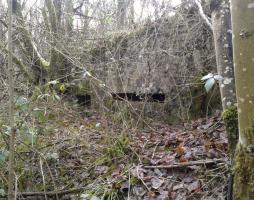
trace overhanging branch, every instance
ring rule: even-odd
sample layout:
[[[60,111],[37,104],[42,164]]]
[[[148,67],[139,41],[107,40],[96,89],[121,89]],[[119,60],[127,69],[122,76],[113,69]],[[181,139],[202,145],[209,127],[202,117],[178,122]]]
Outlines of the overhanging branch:
[[[201,16],[206,23],[210,28],[212,30],[213,29],[212,26],[210,19],[205,15],[203,8],[200,1],[198,0],[194,0],[195,4],[198,6],[199,12]]]

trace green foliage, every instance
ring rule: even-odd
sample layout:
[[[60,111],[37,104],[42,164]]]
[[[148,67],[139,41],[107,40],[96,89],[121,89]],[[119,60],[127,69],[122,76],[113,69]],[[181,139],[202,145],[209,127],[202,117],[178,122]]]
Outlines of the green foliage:
[[[60,82],[56,80],[46,83],[42,88],[36,87],[35,87],[32,93],[32,95],[31,100],[35,102],[36,101],[42,100],[47,102],[60,101],[61,99],[58,93],[63,93],[66,89],[64,84],[62,83],[58,83]]]
[[[127,154],[129,150],[129,139],[127,135],[125,134],[123,134],[118,137],[119,138],[114,139],[114,141],[110,141],[109,146],[106,147],[104,156],[100,158],[97,159],[96,163],[99,165],[103,163],[105,163],[111,166],[112,170],[113,170],[115,166],[114,163],[120,158]]]
[[[226,125],[227,130],[231,133],[238,133],[238,118],[237,107],[235,106],[231,106],[227,108],[223,113],[223,119]],[[237,138],[239,137],[233,136],[236,138]]]
[[[107,148],[107,155],[112,159],[120,157],[126,154],[128,150],[129,140],[129,138],[125,135],[121,135],[120,137],[116,139],[116,140],[112,145]]]
[[[238,118],[237,107],[235,106],[229,106],[223,113],[223,119],[225,124],[226,130],[226,132],[228,136],[229,149],[231,156],[233,156],[235,151],[236,146],[238,141],[239,133],[238,122]]]
[[[15,104],[15,106],[17,110],[24,111],[26,111],[28,109],[29,103],[28,99],[22,96],[20,96],[16,99]]]

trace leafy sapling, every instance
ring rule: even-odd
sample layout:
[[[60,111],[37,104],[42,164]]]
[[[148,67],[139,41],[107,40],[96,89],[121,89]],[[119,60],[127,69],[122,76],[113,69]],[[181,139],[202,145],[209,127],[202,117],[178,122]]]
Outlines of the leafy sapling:
[[[217,74],[210,73],[206,75],[201,78],[202,81],[205,81],[205,86],[204,86],[206,90],[207,93],[211,90],[216,82],[217,81],[222,81],[223,79],[223,77],[222,76]]]

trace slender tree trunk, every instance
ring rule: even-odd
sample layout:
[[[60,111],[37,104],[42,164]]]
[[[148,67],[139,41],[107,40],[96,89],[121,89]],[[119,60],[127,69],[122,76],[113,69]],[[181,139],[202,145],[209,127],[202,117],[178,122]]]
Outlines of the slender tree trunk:
[[[135,15],[134,0],[129,0],[129,6],[128,4],[129,8],[129,18],[128,16],[129,20],[129,25],[134,25]]]
[[[0,43],[5,40],[4,27],[5,26],[1,23],[3,22],[0,22]],[[1,66],[5,65],[3,64],[4,60],[4,56],[2,52],[0,52],[0,66]],[[3,14],[3,9],[4,9],[2,4],[2,0],[0,0],[0,18],[2,18]],[[0,73],[2,73],[2,67],[0,67]]]
[[[65,0],[65,15],[64,20],[65,34],[67,37],[71,37],[73,29],[73,20],[74,16],[73,11],[73,0]]]
[[[254,0],[231,0],[231,6],[233,35],[234,59],[235,72],[236,88],[238,107],[239,129],[239,142],[236,153],[234,171],[234,200],[249,200],[254,199],[254,127],[254,57]]]
[[[14,167],[15,163],[15,135],[14,108],[14,90],[13,65],[12,54],[13,50],[12,31],[12,27],[13,21],[12,17],[13,11],[13,3],[16,3],[15,0],[8,0],[8,67],[9,87],[9,125],[11,128],[9,144],[9,164],[8,169],[9,173],[8,182],[8,200],[14,200],[15,198],[14,192],[15,192],[14,188],[15,176]]]
[[[125,27],[126,23],[126,0],[118,0],[117,3],[117,28],[119,29],[123,29]]]
[[[85,35],[88,35],[89,25],[91,20],[92,19],[88,17],[89,15],[89,0],[84,0],[84,16],[86,16],[86,17],[83,21],[83,31]]]
[[[234,107],[236,103],[235,84],[234,74],[232,42],[231,17],[229,5],[229,0],[212,0],[210,5],[212,13],[211,16],[212,22],[212,26],[215,48],[217,67],[217,71],[224,79],[220,83],[220,88],[221,98],[224,114],[224,120],[226,124],[229,143],[229,150],[232,159],[236,146],[238,139],[238,133],[237,122],[236,118],[233,106]],[[235,124],[232,124],[232,118],[235,122]]]
[[[16,15],[18,16],[16,19],[16,31],[18,32],[21,39],[16,41],[20,46],[21,47],[23,52],[30,60],[32,64],[31,66],[31,70],[33,75],[27,74],[28,77],[29,75],[29,79],[33,79],[33,83],[37,84],[44,79],[45,79],[47,73],[47,69],[49,65],[49,64],[42,56],[38,50],[36,45],[33,41],[31,32],[30,32],[23,16],[22,9],[20,2],[16,2]],[[22,71],[27,71],[25,72],[29,73],[24,64],[16,62],[15,59],[14,62],[22,68],[23,68]]]
[[[59,45],[61,29],[61,22],[62,10],[61,10],[63,6],[62,5],[63,1],[61,0],[59,2],[56,0],[46,0],[46,5],[48,12],[48,16],[44,17],[48,19],[50,30],[51,44],[50,55],[50,59],[49,72],[50,72],[49,76],[51,80],[64,77],[69,69],[67,65],[68,65],[67,61],[65,57],[61,51],[61,49]]]
[[[232,41],[231,18],[230,14],[229,3],[227,0],[222,1],[220,0],[213,0],[211,5],[212,13],[212,20],[213,34],[216,52],[217,70],[218,72],[224,79],[220,85],[220,90],[222,98],[222,102],[223,110],[224,110],[229,106],[233,106],[236,102],[235,90],[234,83],[234,73],[233,62]]]

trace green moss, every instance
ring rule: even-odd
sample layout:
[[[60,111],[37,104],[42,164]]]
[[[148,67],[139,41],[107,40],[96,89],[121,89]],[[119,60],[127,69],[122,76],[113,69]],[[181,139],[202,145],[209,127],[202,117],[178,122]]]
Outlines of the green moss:
[[[239,135],[238,122],[238,118],[237,107],[235,106],[229,106],[223,113],[223,119],[226,127],[226,131],[228,138],[229,152],[231,156],[232,157],[233,157],[238,140]]]
[[[141,180],[136,177],[131,177],[130,180],[130,184],[133,186],[140,184],[141,181],[139,181]]]
[[[239,145],[236,150],[235,164],[233,172],[234,172],[234,189],[233,187],[234,195],[234,200],[249,200],[254,199],[254,154],[252,153],[247,152],[241,145]]]
[[[246,129],[243,131],[242,131],[241,135],[242,133],[243,138],[245,138],[245,142],[246,146],[252,147],[254,143],[254,136],[253,138],[254,130],[254,126],[253,126],[251,127],[250,127]]]
[[[127,135],[121,135],[111,146],[107,148],[107,155],[111,158],[113,159],[119,157],[123,156],[126,152],[127,153],[129,143],[129,139]]]
[[[39,96],[41,93],[40,89],[37,87],[35,87],[32,92],[31,100],[34,101],[36,101]]]

